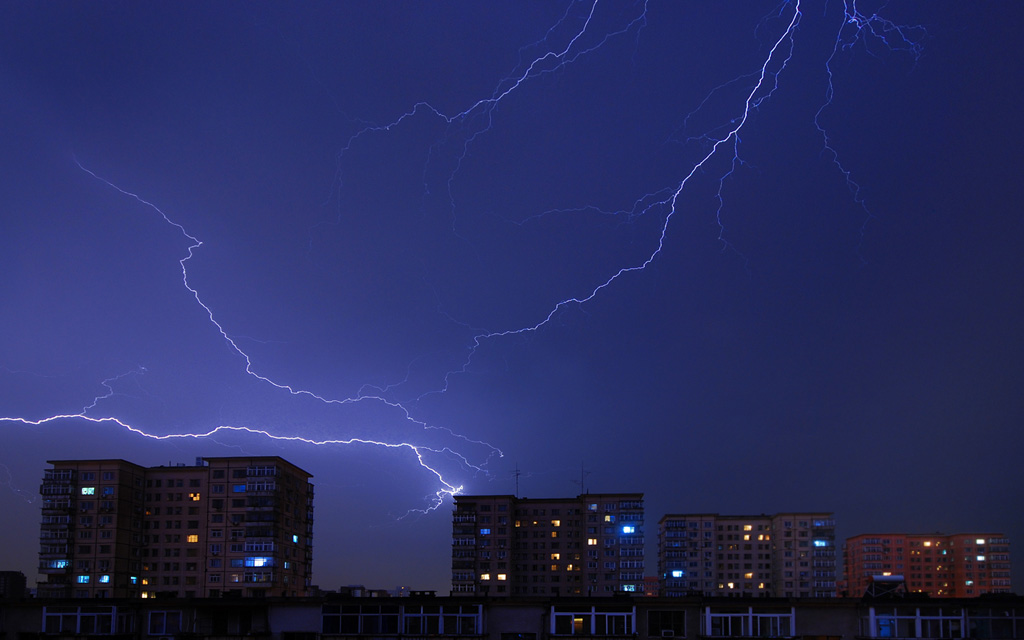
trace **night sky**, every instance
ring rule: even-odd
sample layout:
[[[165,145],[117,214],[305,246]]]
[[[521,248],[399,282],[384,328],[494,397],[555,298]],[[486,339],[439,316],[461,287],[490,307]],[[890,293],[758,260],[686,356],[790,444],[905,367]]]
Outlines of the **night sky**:
[[[47,459],[122,458],[145,465],[193,462],[197,456],[279,455],[312,472],[316,489],[314,583],[449,590],[451,492],[514,494],[533,498],[622,491],[646,492],[647,574],[656,573],[656,522],[667,512],[767,513],[791,510],[834,510],[840,537],[882,531],[1004,532],[1024,544],[1024,320],[1024,239],[1020,91],[1024,4],[1007,2],[859,2],[860,22],[845,20],[843,2],[805,2],[795,31],[793,2],[651,2],[326,2],[272,3],[6,2],[0,5],[0,527],[0,567],[36,576],[40,480]],[[1024,556],[1016,553],[1015,588],[1024,590]]]

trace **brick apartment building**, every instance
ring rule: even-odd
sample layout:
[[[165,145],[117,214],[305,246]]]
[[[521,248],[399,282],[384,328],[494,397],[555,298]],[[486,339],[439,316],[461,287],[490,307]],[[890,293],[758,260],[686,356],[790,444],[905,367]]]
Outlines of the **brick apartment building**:
[[[608,596],[622,592],[640,594],[644,593],[644,511],[642,493],[616,493],[612,494],[586,494],[571,498],[531,499],[505,495],[477,496],[456,496],[453,515],[452,594],[497,597],[548,596]]]
[[[214,457],[198,459],[195,465],[144,467],[120,459],[50,461],[41,485],[42,507],[39,572],[47,578],[37,586],[40,597],[130,597],[151,598],[159,596],[216,597],[225,594],[252,596],[306,595],[311,579],[313,508],[313,489],[309,473],[279,457]]]
[[[1004,533],[971,533],[949,534],[870,533],[849,537],[844,545],[845,589],[851,597],[862,596],[877,576],[888,577],[903,576],[907,591],[927,594],[934,597],[974,597],[989,593],[1009,593],[1011,589],[1010,566],[1010,541]]]

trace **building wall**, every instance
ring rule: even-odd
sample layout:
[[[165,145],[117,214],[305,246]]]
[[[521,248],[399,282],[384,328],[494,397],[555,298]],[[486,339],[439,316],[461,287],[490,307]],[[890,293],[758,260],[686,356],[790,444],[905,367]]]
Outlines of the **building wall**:
[[[908,591],[939,597],[974,597],[987,593],[1009,593],[1012,589],[1010,579],[1010,541],[1003,533],[922,534],[887,533],[883,534],[861,534],[847,539],[844,549],[845,582],[850,596],[865,594],[874,576],[903,576]]]
[[[456,496],[453,515],[452,590],[453,595],[487,595],[492,597],[610,595],[621,591],[643,593],[644,554],[643,494],[589,494],[563,499],[520,499],[513,496]]]
[[[835,595],[835,560],[834,521],[831,513],[782,513],[773,515],[727,516],[716,514],[672,514],[664,516],[659,523],[658,570],[664,596],[677,597],[693,593],[708,595],[774,597],[831,597]]]
[[[40,572],[47,578],[39,587],[40,597],[96,597],[217,596],[224,592],[240,595],[305,595],[311,579],[312,545],[312,490],[308,473],[278,457],[208,458],[193,466],[143,467],[123,460],[51,461],[42,485],[43,515],[40,531]]]

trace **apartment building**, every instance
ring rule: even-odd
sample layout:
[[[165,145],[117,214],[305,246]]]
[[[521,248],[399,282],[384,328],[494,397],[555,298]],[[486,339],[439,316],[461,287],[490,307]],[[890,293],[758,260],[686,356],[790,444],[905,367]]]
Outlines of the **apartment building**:
[[[695,594],[710,596],[755,597],[834,597],[836,593],[835,524],[832,512],[794,512],[770,515],[668,514],[659,521],[658,567],[662,596],[673,597]]]
[[[909,592],[925,593],[933,597],[948,597],[967,598],[989,593],[1011,593],[1010,540],[1003,533],[970,533],[948,534],[870,533],[850,537],[844,545],[845,588],[849,595],[856,597],[864,594],[876,576],[890,577],[902,576]]]
[[[217,597],[223,594],[253,596],[297,596],[307,594],[312,571],[313,488],[309,473],[279,457],[213,457],[197,459],[196,465],[145,467],[123,460],[88,460],[50,461],[40,489],[43,501],[40,534],[40,572],[47,579],[39,584],[40,597],[116,598],[150,598],[160,596]]]
[[[642,493],[615,493],[611,494],[585,494],[570,498],[533,499],[504,495],[478,496],[456,496],[453,514],[452,594],[496,597],[549,596],[607,596],[623,592],[640,594],[644,592],[644,510]]]

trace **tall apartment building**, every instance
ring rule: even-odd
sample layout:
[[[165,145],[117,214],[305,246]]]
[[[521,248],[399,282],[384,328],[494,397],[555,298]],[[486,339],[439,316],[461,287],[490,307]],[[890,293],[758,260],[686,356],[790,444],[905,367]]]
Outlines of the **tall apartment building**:
[[[973,597],[988,593],[1009,593],[1011,589],[1010,541],[1005,534],[995,533],[925,534],[887,533],[883,534],[862,534],[849,538],[844,545],[845,586],[849,596],[861,596],[867,590],[875,576],[903,576],[908,591],[926,593],[934,597]]]
[[[311,581],[313,509],[313,489],[309,473],[279,457],[219,457],[198,459],[195,465],[144,467],[122,460],[90,460],[48,461],[53,468],[45,470],[41,487],[40,572],[46,579],[38,588],[39,597],[154,597],[161,595],[216,597],[225,594],[252,596],[306,595]]]
[[[617,493],[613,494],[586,494],[571,498],[531,499],[505,495],[483,496],[456,496],[453,516],[452,595],[484,595],[492,597],[533,596],[612,595],[617,592],[633,592],[640,596],[644,590],[644,510],[642,493]]]
[[[696,593],[711,596],[814,597],[832,597],[836,596],[835,524],[832,513],[814,512],[748,516],[725,516],[717,514],[672,514],[664,516],[659,523],[658,567],[662,596],[675,597]]]

